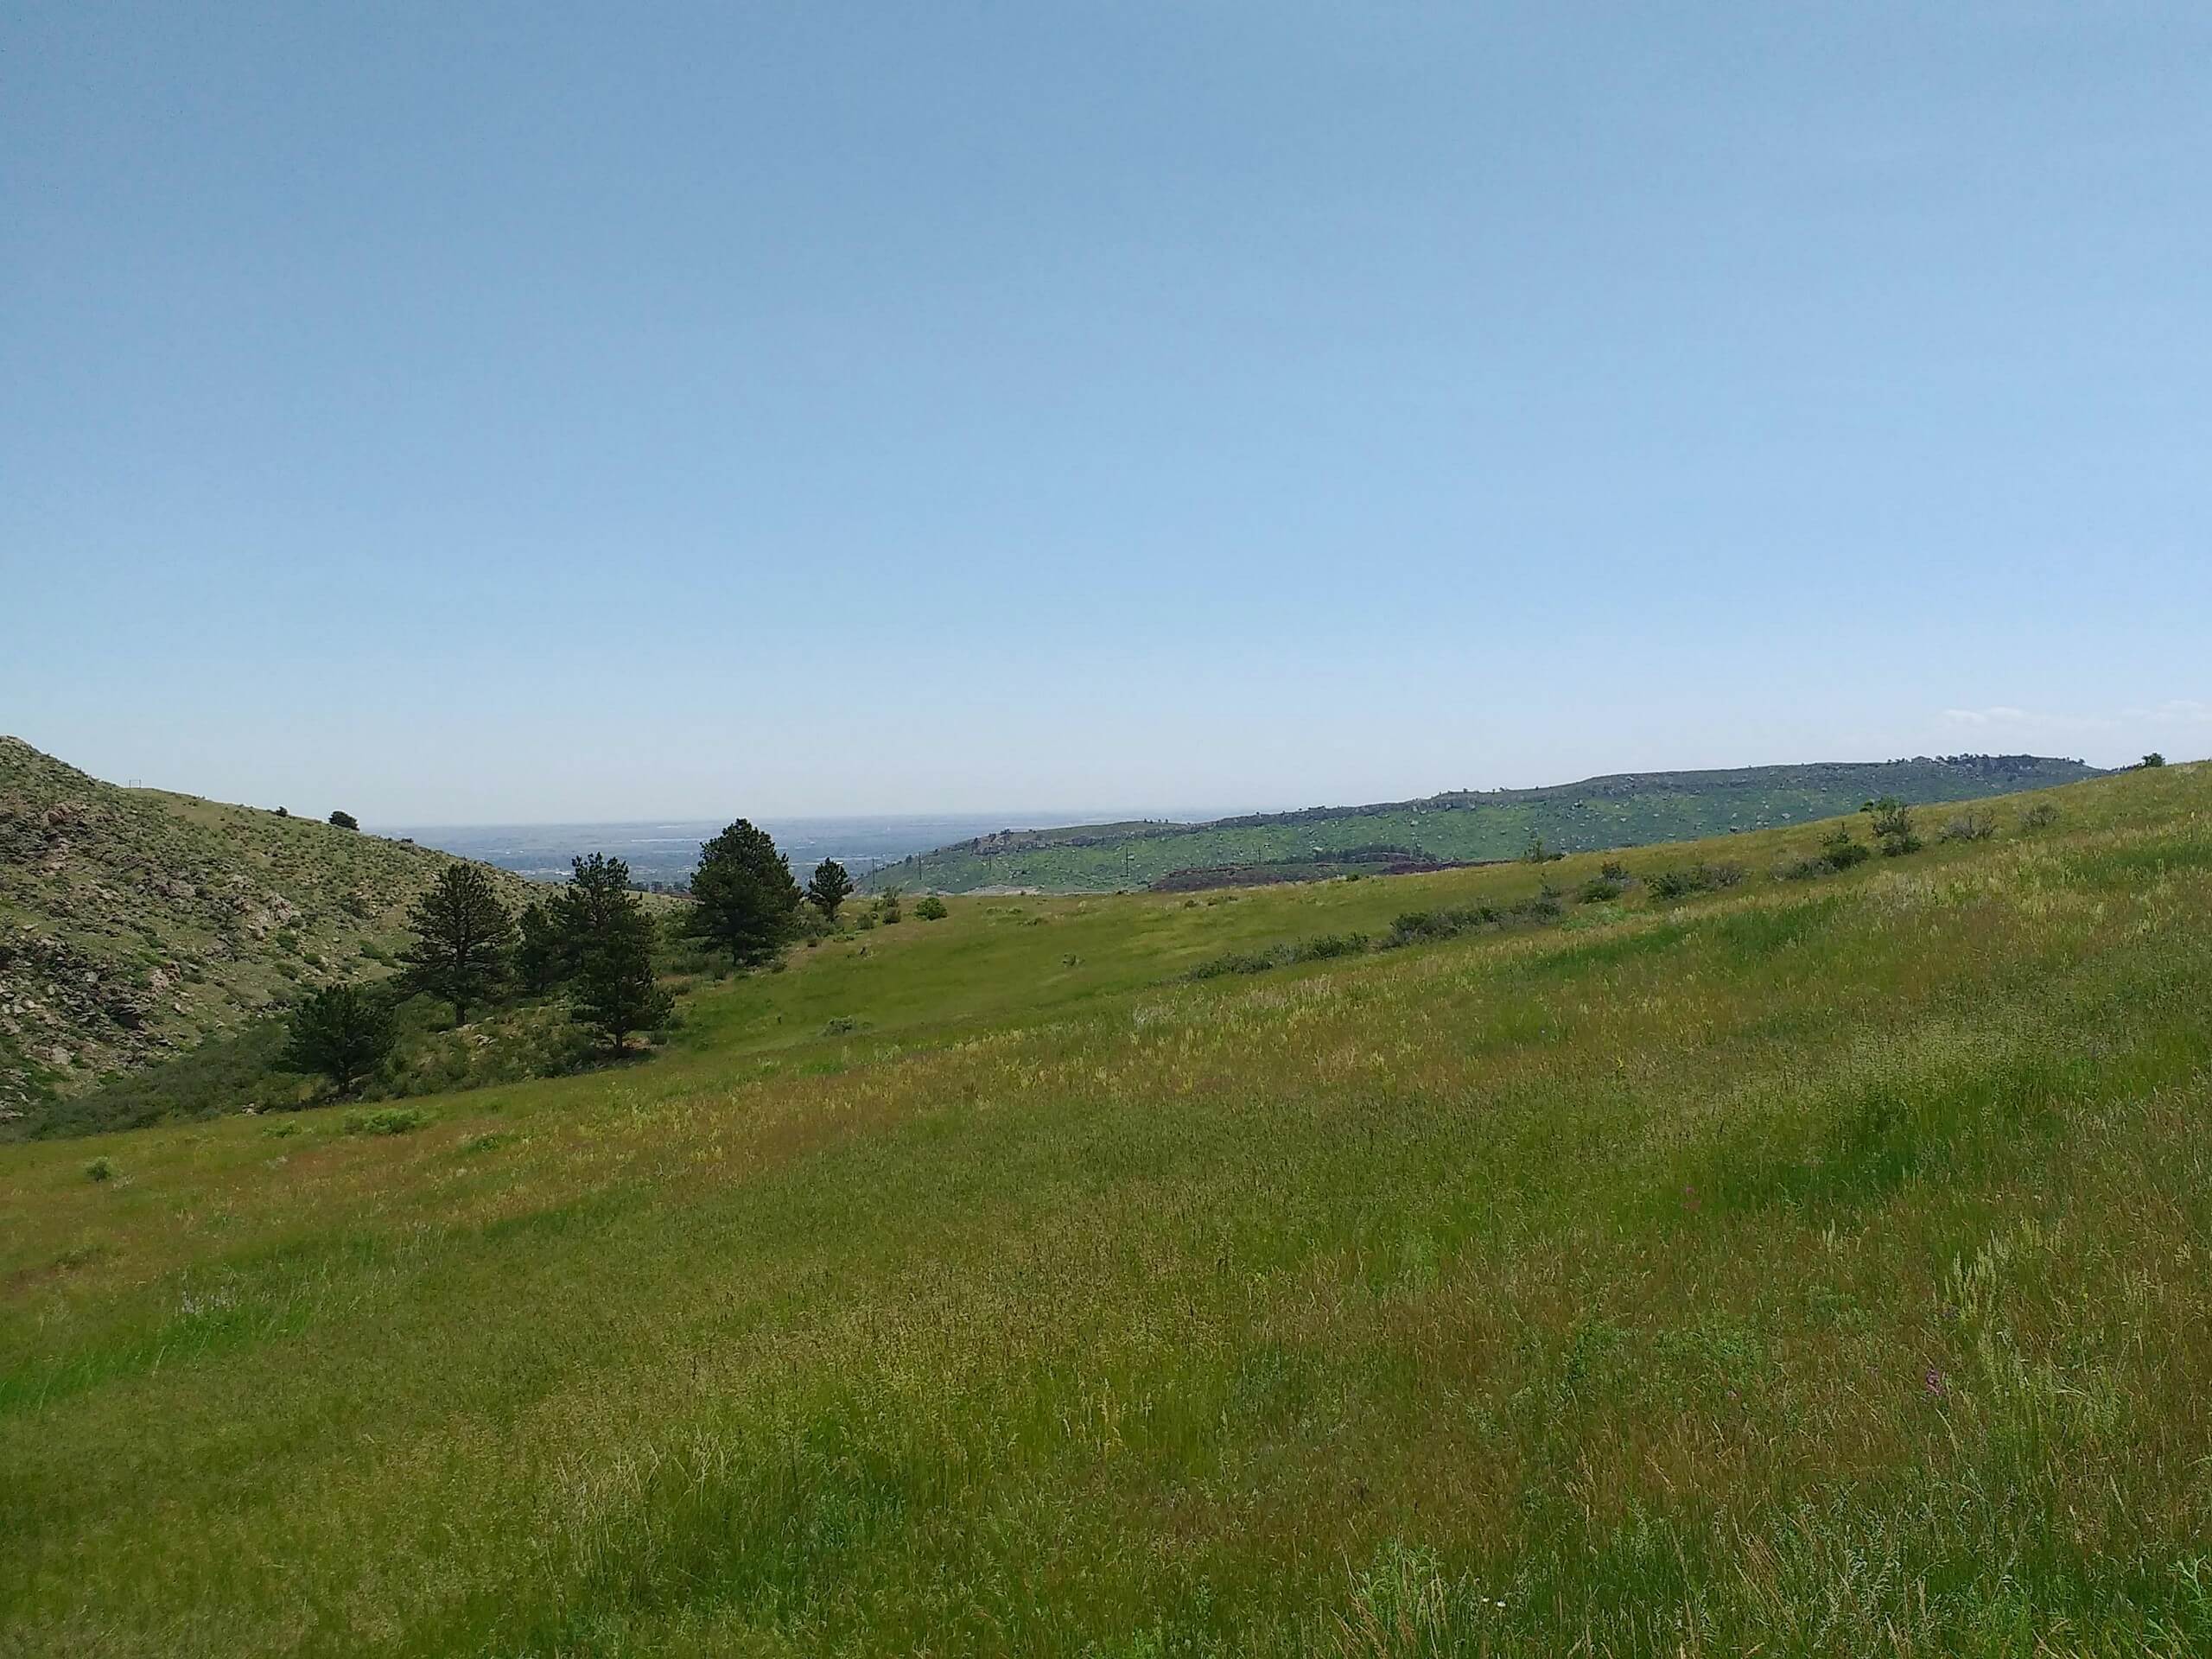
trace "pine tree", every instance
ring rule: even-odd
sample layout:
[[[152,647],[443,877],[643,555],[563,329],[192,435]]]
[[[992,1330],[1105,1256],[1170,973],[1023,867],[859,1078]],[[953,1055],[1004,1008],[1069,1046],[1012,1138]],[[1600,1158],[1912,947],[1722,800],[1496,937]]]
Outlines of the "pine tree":
[[[817,866],[806,887],[805,896],[829,922],[835,924],[838,910],[842,902],[854,890],[854,884],[843,866],[835,860],[824,860]]]
[[[543,995],[568,977],[572,970],[563,929],[549,905],[535,901],[525,907],[518,918],[518,939],[513,960],[517,976],[527,993]]]
[[[581,970],[582,957],[630,900],[630,879],[626,861],[598,854],[572,859],[571,879],[551,899],[550,914],[560,937],[563,957],[563,977],[571,977]]]
[[[290,1016],[289,1039],[280,1062],[283,1069],[327,1076],[342,1094],[351,1093],[360,1080],[389,1054],[396,1039],[391,1011],[382,998],[353,984],[326,987],[297,1006]]]
[[[691,931],[728,952],[739,966],[753,966],[773,957],[797,935],[800,893],[785,860],[765,832],[741,818],[705,845],[690,885],[694,905]]]
[[[505,972],[507,950],[515,933],[513,919],[480,867],[459,862],[448,866],[432,888],[414,906],[409,921],[416,940],[404,954],[409,985],[453,1003],[456,1023],[465,1023],[467,1009],[487,1000]]]
[[[600,915],[582,957],[575,982],[575,1019],[599,1028],[618,1054],[626,1052],[630,1033],[659,1024],[672,1008],[672,999],[658,986],[653,968],[653,923],[635,894],[617,887],[608,906]]]

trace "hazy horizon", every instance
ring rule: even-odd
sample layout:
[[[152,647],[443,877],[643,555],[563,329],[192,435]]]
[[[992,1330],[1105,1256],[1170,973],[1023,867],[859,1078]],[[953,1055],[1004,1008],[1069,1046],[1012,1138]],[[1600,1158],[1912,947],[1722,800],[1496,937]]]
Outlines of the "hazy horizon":
[[[405,818],[356,810],[346,802],[337,802],[372,833],[427,840],[452,831],[478,836],[500,831],[693,830],[746,817],[773,832],[776,825],[880,825],[943,823],[964,825],[931,846],[1005,829],[1038,829],[1097,823],[1149,820],[1201,823],[1230,817],[1422,799],[1462,789],[1476,791],[1544,788],[1626,773],[1752,769],[1775,766],[1867,763],[1961,753],[2041,753],[2044,758],[2075,760],[2112,771],[2133,764],[2139,752],[2107,760],[2075,750],[2031,751],[1999,744],[1964,743],[1956,747],[1906,754],[1812,755],[1789,760],[1726,762],[1712,766],[1650,766],[1480,785],[1448,785],[1357,797],[1293,797],[1236,803],[1025,807],[948,805],[897,811],[750,810],[740,806],[705,811],[479,819]],[[105,774],[64,753],[56,757],[107,782],[300,812],[311,817],[325,817],[329,808],[279,791],[264,798],[247,799],[158,779]],[[2212,708],[2145,712],[2187,737],[2198,727],[2212,737]],[[2175,762],[2206,758],[2201,739],[2197,748],[2170,745],[2160,752]],[[609,849],[578,844],[579,851]]]

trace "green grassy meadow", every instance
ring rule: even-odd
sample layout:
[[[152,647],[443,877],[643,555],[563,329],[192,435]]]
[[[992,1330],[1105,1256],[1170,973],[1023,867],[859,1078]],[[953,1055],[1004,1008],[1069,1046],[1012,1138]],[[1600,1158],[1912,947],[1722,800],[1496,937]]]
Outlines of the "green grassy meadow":
[[[1664,905],[1641,886],[1537,925],[1249,975],[1189,977],[1223,953],[1389,925],[1401,912],[1574,891],[1601,858],[1228,893],[952,899],[950,912],[794,952],[788,970],[700,988],[669,1051],[626,1068],[412,1101],[420,1128],[349,1133],[342,1108],[0,1148],[0,1655],[2196,1655],[2212,1643],[2212,765],[2132,773],[1996,804],[2001,833],[1807,881],[1772,879],[1819,842],[1818,824],[1611,855],[1642,877],[1703,857],[1743,864],[1739,886]],[[2059,808],[2052,828],[2019,827],[2028,798]]]

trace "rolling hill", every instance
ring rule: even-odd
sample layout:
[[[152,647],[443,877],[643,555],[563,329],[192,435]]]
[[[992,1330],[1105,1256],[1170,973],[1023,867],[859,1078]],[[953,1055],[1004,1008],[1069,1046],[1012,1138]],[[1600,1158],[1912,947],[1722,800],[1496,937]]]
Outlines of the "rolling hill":
[[[11,737],[0,737],[0,1128],[46,1100],[81,1091],[111,1076],[190,1049],[313,985],[381,972],[386,954],[401,942],[407,908],[453,860],[446,854],[263,810],[103,783]],[[530,891],[521,878],[494,871],[494,879],[517,901]]]
[[[973,898],[795,952],[786,969],[702,987],[669,1052],[620,1071],[448,1094],[385,1123],[310,1110],[0,1149],[0,1652],[26,1655],[1050,1656],[1077,1659],[1562,1655],[2190,1656],[2212,1651],[2212,766],[2107,777],[1922,823],[1924,849],[1832,869],[1821,823],[1564,861],[1198,894]]]
[[[2078,761],[2023,755],[1963,755],[1875,763],[1832,763],[1607,776],[1542,788],[1448,792],[1411,801],[1238,817],[1203,823],[1127,823],[1008,832],[968,840],[884,867],[872,880],[949,893],[979,891],[1103,892],[1153,885],[1194,888],[1506,860],[1522,855],[1533,835],[1555,851],[1595,850],[1745,831],[1840,814],[1885,793],[1916,804],[1955,802],[2078,781],[2098,773]]]

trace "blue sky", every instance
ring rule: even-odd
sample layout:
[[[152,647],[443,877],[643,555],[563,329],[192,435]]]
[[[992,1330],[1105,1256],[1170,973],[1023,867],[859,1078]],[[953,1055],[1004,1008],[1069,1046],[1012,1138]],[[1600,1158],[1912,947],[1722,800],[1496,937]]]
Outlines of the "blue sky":
[[[0,726],[105,776],[391,823],[1341,801],[1646,768],[2021,748],[2113,761],[2212,751],[2212,11],[2198,4],[1322,5],[1270,3],[0,8]]]

